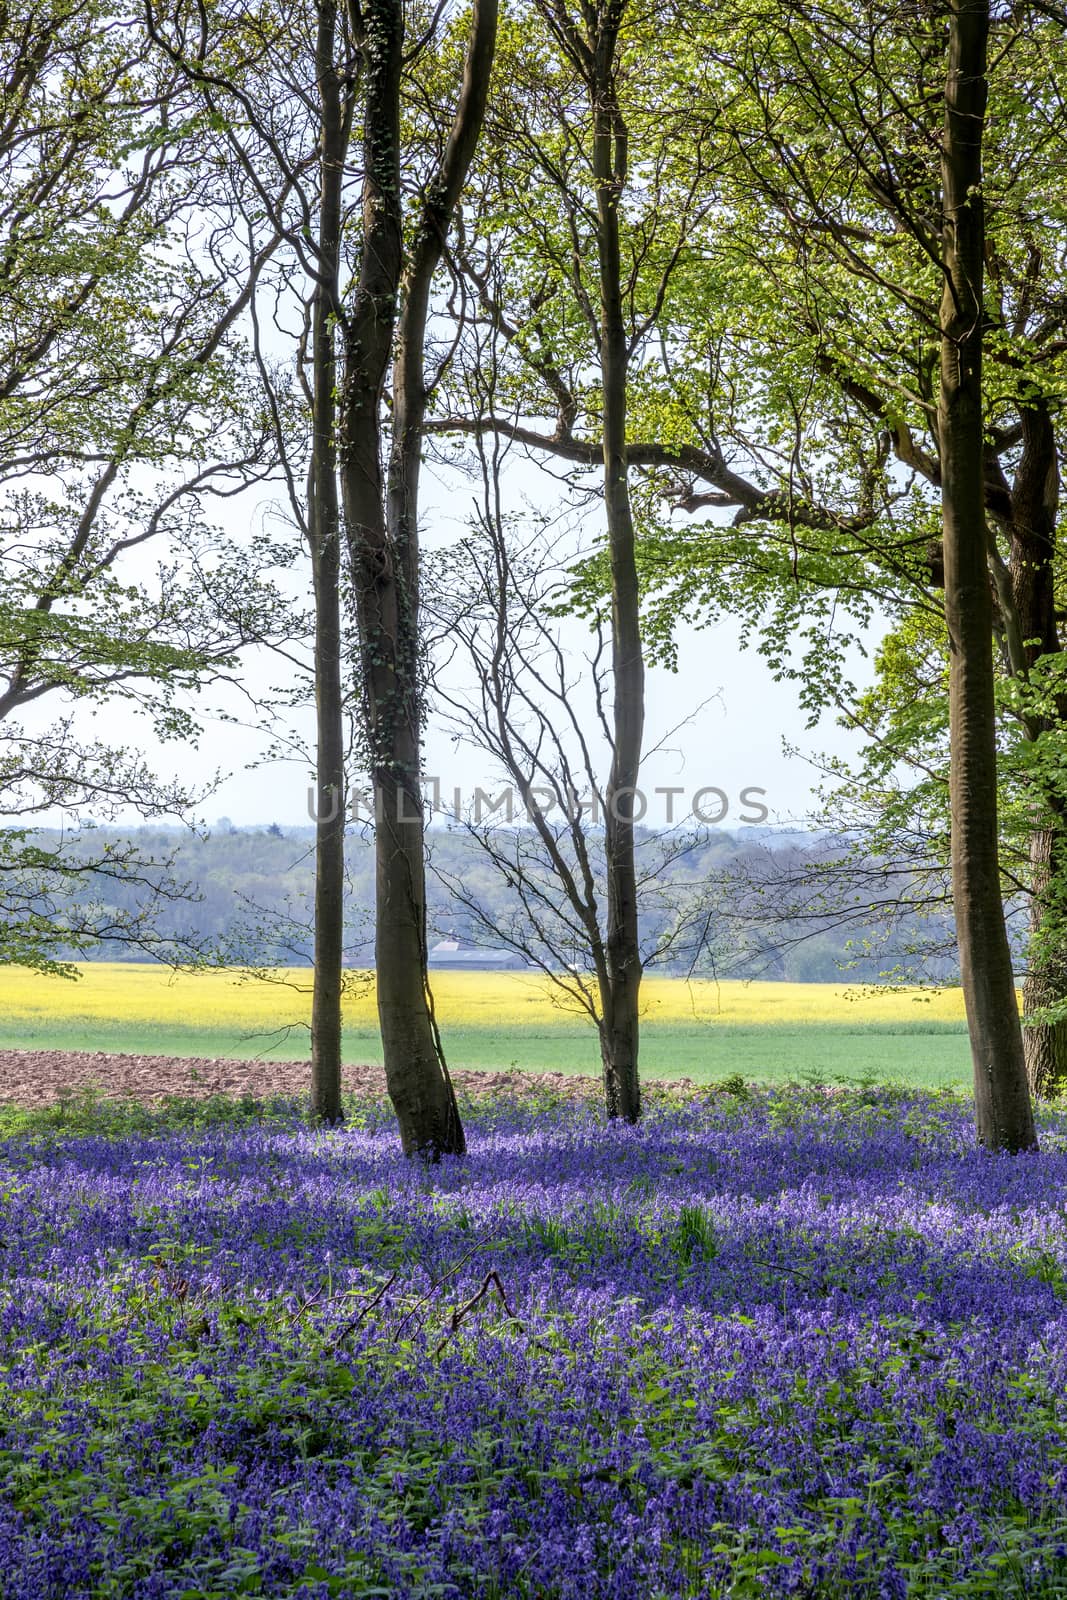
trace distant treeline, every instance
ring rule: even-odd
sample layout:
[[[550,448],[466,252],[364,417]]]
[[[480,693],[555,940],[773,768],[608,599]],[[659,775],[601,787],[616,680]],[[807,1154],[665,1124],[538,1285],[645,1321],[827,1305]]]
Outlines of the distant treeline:
[[[887,875],[877,894],[850,858],[848,842],[823,835],[750,829],[710,831],[694,844],[686,859],[687,892],[700,894],[707,910],[698,939],[689,939],[658,964],[659,971],[808,982],[875,981],[885,973],[956,981],[957,970],[951,923],[941,905],[918,906],[914,880],[906,874]],[[158,933],[185,948],[199,944],[213,960],[260,966],[311,964],[312,829],[305,827],[234,827],[224,822],[205,837],[184,830],[146,827],[122,832],[97,827],[72,846],[96,858],[107,841],[135,845],[140,856],[164,863],[184,893],[156,904],[153,914]],[[463,827],[431,829],[427,890],[431,941],[450,936],[483,948],[495,942],[485,924],[516,927],[518,895]],[[373,849],[356,831],[347,840],[347,961],[353,967],[373,964]],[[147,892],[143,883],[91,872],[66,889],[72,904],[135,913]],[[106,939],[91,953],[97,960],[144,960],[143,951]],[[650,949],[660,933],[661,906],[641,930]],[[446,884],[461,880],[468,905],[460,905]],[[43,829],[35,837],[47,848],[60,836]]]

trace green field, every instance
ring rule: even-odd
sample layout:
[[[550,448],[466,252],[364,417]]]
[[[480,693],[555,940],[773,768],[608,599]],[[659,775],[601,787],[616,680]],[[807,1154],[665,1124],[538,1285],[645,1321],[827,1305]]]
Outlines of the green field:
[[[756,1082],[812,1076],[890,1079],[926,1088],[970,1083],[970,1059],[958,991],[860,993],[835,985],[695,983],[652,977],[645,984],[647,1002],[642,1027],[642,1068],[644,1076],[714,1080],[736,1073]],[[227,972],[175,976],[148,966],[93,964],[74,983],[14,969],[0,970],[0,1048],[42,1048],[216,1057],[302,1059],[308,1051],[306,973],[291,974],[292,983],[242,982]],[[596,1073],[600,1069],[593,1027],[553,1003],[541,980],[524,974],[448,973],[435,977],[438,1009],[450,1064],[463,1068]],[[354,1062],[380,1061],[372,990],[365,984],[346,1006],[345,1059]]]
[[[752,1081],[777,1081],[810,1075],[872,1077],[926,1087],[969,1084],[971,1071],[967,1037],[960,1024],[908,1031],[882,1023],[866,1026],[800,1024],[794,1027],[776,1023],[763,1026],[721,1026],[712,1033],[670,1024],[649,1025],[643,1033],[641,1050],[642,1074],[649,1077],[688,1077],[700,1082],[737,1073]],[[75,1018],[34,1024],[31,1029],[0,1024],[0,1049],[45,1048],[211,1057],[299,1059],[306,1053],[306,1035],[296,1032],[280,1045],[271,1037],[244,1037],[231,1030],[82,1021]],[[543,1033],[503,1024],[496,1028],[450,1027],[444,1041],[450,1065],[462,1068],[581,1072],[599,1071],[595,1040],[591,1029],[565,1026]],[[379,1062],[381,1057],[377,1033],[358,1027],[345,1034],[345,1060],[353,1062]]]

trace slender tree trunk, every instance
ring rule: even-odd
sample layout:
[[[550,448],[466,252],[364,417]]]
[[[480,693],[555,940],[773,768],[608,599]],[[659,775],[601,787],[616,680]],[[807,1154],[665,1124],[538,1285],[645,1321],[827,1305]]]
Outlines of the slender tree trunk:
[[[1005,925],[999,873],[992,614],[985,521],[982,350],[984,215],[981,185],[989,0],[950,0],[950,35],[942,157],[944,286],[941,308],[941,371],[938,422],[942,477],[946,615],[950,640],[950,778],[953,892],[963,985],[974,1068],[977,1134],[989,1148],[1017,1151],[1037,1146],[1010,953]]]
[[[1062,880],[1064,865],[1061,859],[1062,835],[1057,827],[1036,828],[1031,836],[1030,860],[1031,878],[1031,948],[1023,989],[1023,1038],[1028,1081],[1032,1096],[1048,1099],[1058,1096],[1067,1088],[1067,1020],[1031,1023],[1028,1019],[1033,1013],[1062,1002],[1067,992],[1067,963],[1056,945],[1051,951],[1045,947],[1041,937],[1045,920],[1050,914],[1049,901],[1053,885]],[[1051,914],[1061,920],[1054,909]]]
[[[606,799],[605,842],[608,891],[607,960],[612,999],[601,1029],[607,1112],[633,1122],[640,1116],[639,1047],[639,1002],[642,966],[640,959],[634,823],[644,720],[644,670],[634,526],[629,491],[626,435],[629,352],[623,315],[619,204],[627,173],[627,133],[616,97],[614,55],[625,0],[614,0],[596,40],[593,59],[594,173],[597,191],[601,321],[600,348],[603,409],[604,493],[612,583],[613,732],[612,764]]]
[[[336,356],[334,314],[337,296],[341,222],[341,196],[346,134],[335,63],[337,16],[335,0],[319,0],[316,46],[316,65],[321,121],[319,234],[317,261],[319,276],[312,313],[312,452],[308,483],[308,524],[315,608],[314,659],[317,740],[314,924],[314,976],[311,1029],[311,1108],[314,1119],[331,1125],[341,1121],[341,1007],[344,903],[344,731],[341,671],[340,536],[336,450]]]
[[[404,1064],[392,1096],[402,1121],[419,1130],[415,1147],[457,1153],[464,1149],[464,1135],[434,1015],[427,966],[425,886],[425,817],[421,794],[420,732],[423,710],[420,652],[418,507],[426,403],[425,348],[431,290],[447,234],[483,125],[497,32],[498,0],[475,0],[463,81],[456,115],[435,180],[428,188],[403,285],[394,370],[392,436],[386,491],[386,531],[391,560],[392,593],[385,598],[393,645],[392,676],[386,687],[391,708],[381,723],[389,758],[375,782],[382,809],[377,822],[377,901],[392,908],[378,944],[378,1003],[385,1058]]]
[[[1009,537],[1008,596],[1000,594],[1009,640],[1009,661],[1013,675],[1026,681],[1037,662],[1062,651],[1056,614],[1054,567],[1059,494],[1058,454],[1054,427],[1047,402],[1040,398],[1019,408],[1023,446],[1010,488],[1010,516],[998,518]],[[1032,1015],[1067,999],[1067,933],[1063,911],[1065,866],[1062,832],[1065,801],[1062,785],[1053,789],[1045,778],[1035,808],[1038,814],[1030,839],[1030,935],[1027,970],[1023,986],[1023,1040],[1028,1080],[1033,1097],[1052,1098],[1067,1082],[1067,1022],[1031,1021]],[[1067,721],[1067,699],[1061,697],[1054,716],[1026,713],[1024,727],[1030,741]],[[999,470],[987,486],[987,499],[996,508],[1008,490]],[[1005,579],[998,574],[998,592]]]
[[[344,755],[340,658],[339,565],[335,538],[332,548],[326,539],[311,549],[316,611],[314,648],[317,738],[316,789],[317,796],[314,905],[314,970],[311,1029],[311,1103],[314,1119],[330,1124],[341,1122],[341,1010],[344,896]]]

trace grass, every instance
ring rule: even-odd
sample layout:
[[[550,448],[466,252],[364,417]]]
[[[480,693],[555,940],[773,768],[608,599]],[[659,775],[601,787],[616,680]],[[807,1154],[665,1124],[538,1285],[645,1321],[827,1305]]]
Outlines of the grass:
[[[714,982],[652,977],[643,986],[642,1068],[649,1077],[686,1076],[703,1083],[735,1072],[759,1083],[811,1075],[879,1078],[927,1088],[966,1084],[971,1076],[960,991],[857,991],[844,985]],[[278,973],[278,982],[244,981],[231,971],[173,975],[156,966],[94,963],[84,966],[76,983],[12,968],[0,968],[0,1048],[108,1050],[142,1054],[288,1059],[307,1055],[308,972]],[[597,1072],[597,1044],[589,1024],[556,1002],[542,979],[522,973],[435,973],[432,987],[450,1061],[459,1068]],[[345,1055],[349,1061],[380,1061],[372,984],[364,981],[345,1005]]]

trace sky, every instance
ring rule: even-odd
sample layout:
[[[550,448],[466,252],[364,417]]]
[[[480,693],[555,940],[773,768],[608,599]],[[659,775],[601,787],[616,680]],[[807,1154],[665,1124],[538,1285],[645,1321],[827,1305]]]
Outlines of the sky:
[[[824,753],[849,759],[859,749],[857,737],[837,726],[832,714],[808,729],[795,682],[777,682],[757,651],[741,649],[738,625],[728,618],[704,629],[679,624],[677,670],[648,668],[645,751],[641,779],[647,824],[659,827],[695,814],[701,822],[731,829],[770,824],[801,825],[813,814],[815,788],[823,779],[810,758]],[[196,745],[158,744],[140,719],[130,719],[119,706],[101,707],[92,723],[91,736],[141,750],[159,776],[177,775],[184,784],[206,790],[196,813],[208,826],[307,826],[312,816],[308,766],[300,760],[264,764],[266,732],[249,721],[248,700],[233,694],[222,702],[235,721],[206,717]],[[426,731],[424,771],[429,785],[435,778],[446,809],[470,810],[481,788],[487,797],[499,795],[502,779],[485,753],[457,740],[441,718],[431,715]],[[459,505],[470,506],[470,486],[450,481],[446,471],[424,474],[424,538],[429,549],[450,542],[464,531]],[[572,659],[582,726],[592,726],[592,701],[582,670],[588,635],[586,624],[575,618],[563,624],[563,641]],[[530,462],[512,467],[507,489],[509,504],[543,500],[546,480]],[[235,540],[273,511],[259,488],[254,499],[231,502],[226,510]],[[251,655],[243,671],[253,691],[278,680],[278,663]],[[314,735],[311,705],[295,724],[309,748]],[[854,652],[849,667],[860,683],[870,676],[870,663]],[[588,541],[594,511],[570,531],[573,542]],[[463,683],[459,668],[451,676],[453,687]]]
[[[808,757],[826,752],[847,758],[857,752],[858,740],[827,716],[812,730],[798,704],[798,685],[776,681],[757,652],[740,649],[738,627],[729,619],[703,631],[681,626],[677,673],[653,666],[647,676],[646,741],[641,783],[648,807],[646,820],[655,826],[682,819],[696,801],[705,821],[732,828],[761,823],[800,823],[811,815],[819,774]],[[254,765],[262,756],[263,736],[257,729],[208,720],[198,748],[153,745],[139,736],[139,742],[159,771],[176,771],[185,782],[207,783],[219,768],[229,775],[199,808],[209,825],[225,818],[234,826],[307,824],[311,817],[307,770],[300,762]],[[499,775],[483,752],[457,742],[439,720],[431,717],[425,738],[424,769],[427,781],[437,778],[445,807],[451,806],[456,788],[463,808],[473,804],[477,787],[495,796],[502,786]],[[301,720],[310,740],[313,723],[310,712]],[[682,789],[681,795],[656,794],[656,788]],[[800,753],[786,753],[785,745],[797,747]]]

